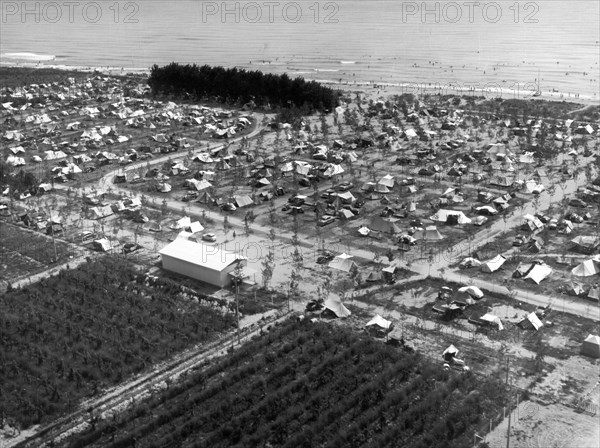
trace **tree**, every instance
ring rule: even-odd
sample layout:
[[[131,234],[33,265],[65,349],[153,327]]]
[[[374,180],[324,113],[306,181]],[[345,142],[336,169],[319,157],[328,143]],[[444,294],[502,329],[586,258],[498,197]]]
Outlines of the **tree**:
[[[262,281],[264,289],[268,289],[272,278],[274,269],[275,259],[274,252],[271,244],[267,253],[262,262],[263,269],[262,270]]]

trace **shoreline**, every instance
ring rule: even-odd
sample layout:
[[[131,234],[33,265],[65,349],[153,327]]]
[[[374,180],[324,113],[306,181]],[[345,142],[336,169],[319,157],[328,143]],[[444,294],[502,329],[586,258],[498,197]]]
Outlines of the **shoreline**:
[[[555,91],[542,92],[536,96],[530,93],[520,92],[514,89],[504,89],[500,87],[492,89],[478,88],[466,88],[449,84],[440,86],[435,83],[392,82],[362,81],[347,81],[328,79],[303,78],[308,81],[313,81],[330,86],[335,86],[344,91],[358,91],[371,94],[375,89],[382,94],[399,94],[430,95],[471,96],[484,97],[489,100],[496,98],[507,100],[515,99],[520,100],[540,100],[552,102],[567,102],[584,106],[600,106],[600,98],[593,98],[587,95],[581,96],[573,94]],[[31,69],[31,70],[44,69],[78,72],[92,74],[96,73],[107,76],[149,75],[150,71],[148,68],[132,68],[104,66],[99,67],[83,66],[71,66],[63,64],[9,63],[0,62],[0,68]]]

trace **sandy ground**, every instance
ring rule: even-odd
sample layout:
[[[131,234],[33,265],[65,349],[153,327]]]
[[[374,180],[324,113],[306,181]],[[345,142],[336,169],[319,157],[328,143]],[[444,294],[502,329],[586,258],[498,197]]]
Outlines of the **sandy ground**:
[[[542,405],[531,401],[527,401],[520,404],[511,417],[510,447],[515,448],[595,448],[600,447],[600,426],[598,422],[598,415],[590,415],[578,413],[573,409],[560,404]],[[506,446],[508,417],[490,433],[486,439],[491,448],[498,448]]]

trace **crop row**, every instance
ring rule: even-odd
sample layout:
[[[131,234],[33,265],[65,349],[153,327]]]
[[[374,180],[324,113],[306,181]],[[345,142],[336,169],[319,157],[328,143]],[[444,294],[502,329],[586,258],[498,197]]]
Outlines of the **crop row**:
[[[485,416],[495,416],[505,401],[505,388],[493,379],[482,380],[469,373],[461,374],[446,371],[415,354],[408,354],[341,327],[319,323],[290,321],[244,346],[219,363],[193,375],[184,382],[142,404],[121,419],[74,439],[71,446],[130,446],[135,442],[148,447],[182,446],[187,447],[257,447],[266,445],[287,447],[340,446],[405,446],[409,447],[466,446]]]
[[[195,302],[180,300],[161,290],[135,282],[138,272],[126,261],[112,256],[82,265],[75,270],[61,271],[58,275],[21,289],[9,291],[0,298],[0,345],[4,348],[0,353],[0,414],[13,419],[24,427],[44,421],[70,409],[83,397],[94,394],[101,388],[115,384],[195,343],[210,340],[219,332],[232,328],[234,321],[233,316]]]

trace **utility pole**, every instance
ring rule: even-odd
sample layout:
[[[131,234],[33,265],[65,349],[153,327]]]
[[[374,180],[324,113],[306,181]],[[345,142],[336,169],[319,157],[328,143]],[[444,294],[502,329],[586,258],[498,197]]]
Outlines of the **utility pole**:
[[[510,437],[511,417],[511,411],[509,406],[508,422],[507,431],[507,437],[506,448],[510,448]],[[509,359],[507,355],[506,364],[506,383],[508,386],[509,372]]]
[[[241,269],[240,262],[239,259],[236,265],[236,275],[234,280],[236,289],[235,292],[236,314],[237,328],[238,344],[241,342],[240,337],[240,331],[239,308],[239,302],[238,298],[239,290],[239,284]]]

